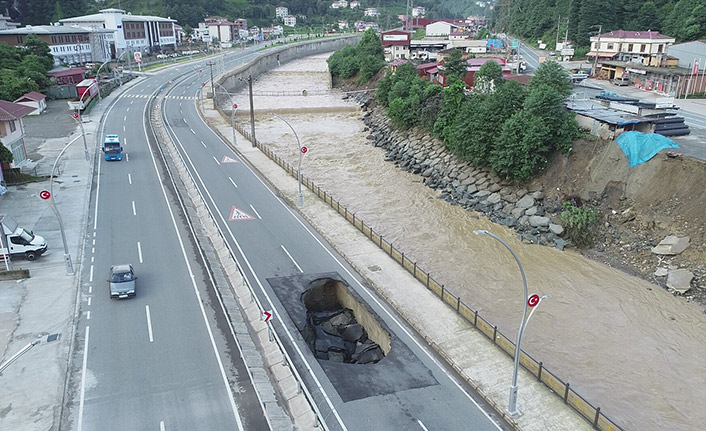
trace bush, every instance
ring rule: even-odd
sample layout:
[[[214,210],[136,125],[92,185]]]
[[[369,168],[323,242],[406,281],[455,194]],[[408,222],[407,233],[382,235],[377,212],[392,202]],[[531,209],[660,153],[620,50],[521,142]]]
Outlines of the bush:
[[[362,39],[357,46],[347,46],[331,55],[327,60],[329,67],[329,71],[334,78],[348,79],[353,77],[358,74],[357,82],[361,84],[369,81],[381,69],[385,66],[384,57],[384,51],[378,37],[372,29],[366,31]]]
[[[562,204],[562,211],[560,214],[560,218],[566,230],[568,238],[578,247],[587,247],[593,244],[596,231],[596,226],[598,221],[598,217],[594,211],[590,209],[576,206],[571,201],[567,201]]]

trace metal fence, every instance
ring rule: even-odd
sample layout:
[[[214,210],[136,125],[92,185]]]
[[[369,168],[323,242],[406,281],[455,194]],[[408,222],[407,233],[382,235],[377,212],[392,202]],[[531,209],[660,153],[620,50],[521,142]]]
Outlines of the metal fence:
[[[515,355],[515,344],[492,324],[478,314],[478,310],[474,310],[451,292],[420,267],[401,250],[395,247],[393,243],[384,239],[382,234],[375,231],[346,207],[307,177],[302,176],[301,180],[304,185],[349,222],[364,235],[398,263],[449,306],[497,345],[511,357]],[[597,430],[606,431],[625,431],[621,427],[603,413],[600,407],[595,407],[572,388],[569,382],[565,382],[544,367],[542,362],[536,360],[522,350],[519,361],[523,367],[549,388],[567,404],[575,410]],[[296,179],[298,175],[297,168],[289,164],[270,149],[258,141],[256,145],[260,150]],[[236,122],[235,127],[242,135],[252,142],[252,135]]]

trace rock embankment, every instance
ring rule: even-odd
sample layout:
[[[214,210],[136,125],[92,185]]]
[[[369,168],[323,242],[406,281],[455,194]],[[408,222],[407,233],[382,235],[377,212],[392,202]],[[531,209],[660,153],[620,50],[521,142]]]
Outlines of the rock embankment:
[[[377,106],[368,109],[364,116],[364,121],[370,132],[368,138],[373,146],[387,149],[386,159],[399,165],[402,169],[421,176],[425,184],[441,192],[439,197],[454,205],[459,205],[469,211],[475,211],[486,216],[493,222],[507,226],[517,231],[523,242],[551,246],[563,249],[569,242],[562,237],[565,229],[558,223],[559,202],[546,198],[543,190],[537,186],[527,189],[500,178],[488,168],[475,166],[459,159],[448,150],[441,141],[422,129],[399,130],[394,128],[384,113],[384,109]],[[358,96],[357,99],[365,110],[369,105],[368,96]]]

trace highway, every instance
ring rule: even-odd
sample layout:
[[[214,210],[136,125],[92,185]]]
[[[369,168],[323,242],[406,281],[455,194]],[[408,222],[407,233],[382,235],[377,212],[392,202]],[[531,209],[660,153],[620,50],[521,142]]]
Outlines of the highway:
[[[206,75],[199,67],[180,65],[156,74],[131,87],[109,108],[102,134],[116,133],[125,139],[126,158],[120,162],[98,161],[91,198],[92,212],[87,232],[84,262],[89,269],[82,283],[82,314],[78,332],[81,345],[74,363],[82,363],[77,393],[74,429],[243,430],[267,429],[267,424],[239,357],[229,354],[237,351],[221,312],[205,267],[155,149],[143,119],[150,95],[159,93],[168,130],[227,242],[259,300],[274,312],[274,328],[314,397],[326,430],[494,430],[505,429],[469,389],[386,304],[366,287],[357,273],[227,145],[207,127],[196,111],[195,101]],[[378,364],[341,366],[316,359],[297,330],[296,300],[277,286],[278,280],[310,277],[329,272],[346,282],[381,320],[392,336],[392,352]],[[136,297],[128,300],[109,300],[106,276],[110,264],[132,263],[138,276]],[[257,53],[239,51],[228,56],[228,67],[250,60]]]
[[[214,294],[212,285],[171,191],[166,188],[164,171],[149,145],[148,127],[143,121],[149,95],[170,80],[192,69],[187,66],[180,66],[144,79],[124,92],[107,110],[100,136],[115,133],[121,136],[125,153],[122,161],[105,162],[100,152],[95,170],[85,248],[84,275],[81,285],[83,301],[78,333],[83,349],[73,363],[82,364],[79,390],[77,394],[74,429],[84,430],[267,429],[265,418]],[[110,265],[131,262],[138,277],[136,297],[126,300],[110,300],[108,293],[107,275]]]

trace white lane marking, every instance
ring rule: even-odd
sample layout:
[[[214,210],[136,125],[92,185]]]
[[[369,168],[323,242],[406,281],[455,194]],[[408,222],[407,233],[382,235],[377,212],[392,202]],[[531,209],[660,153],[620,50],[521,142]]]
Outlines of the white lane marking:
[[[131,107],[127,107],[126,112],[129,112],[130,108]]]
[[[134,100],[132,100],[131,99],[130,104],[133,104],[134,102]]]
[[[126,116],[124,116],[124,121],[126,121]]]
[[[129,162],[129,157],[127,153],[125,153],[126,161]]]
[[[89,297],[87,301],[87,305],[90,306],[92,301],[92,297]]]
[[[138,240],[137,244],[138,254],[139,263],[143,263],[143,260],[141,246],[141,244]]]
[[[127,146],[127,138],[125,137],[124,136],[123,141],[124,145]]]
[[[258,218],[258,219],[262,219],[262,218],[254,207],[253,205],[250,205],[251,208],[255,214]]]
[[[357,283],[363,292],[383,310],[388,317],[398,325],[398,326],[427,356],[474,405],[487,417],[489,421],[495,425],[498,430],[502,430],[499,424],[492,418],[488,414],[458,382],[431,354],[402,324],[398,320],[376,297],[363,286],[360,282],[333,254],[295,214],[260,177],[252,170],[248,164],[244,165],[253,175],[270,193],[282,206],[310,235],[342,269],[345,272]],[[228,231],[231,238],[242,255],[247,266],[264,295],[272,306],[272,302],[262,284],[229,227],[219,212],[222,221]],[[305,363],[315,381],[326,397],[327,403],[333,411],[340,424],[345,428],[340,417],[321,387],[319,381],[313,374],[308,363]],[[273,307],[275,317],[280,319],[278,310]],[[291,341],[294,342],[286,326],[284,328]],[[204,184],[197,172],[195,173],[201,182],[202,186],[206,189]],[[295,347],[301,357],[304,357],[296,344]],[[209,197],[215,208],[215,203],[209,193]],[[192,162],[186,155],[193,169],[195,169]],[[203,124],[207,126],[203,118],[199,116]],[[229,148],[225,142],[221,140],[226,147]]]
[[[92,282],[93,280],[93,267],[94,269],[93,265],[90,266],[89,277],[89,282]]]
[[[82,431],[82,423],[84,406],[85,396],[86,377],[87,363],[88,346],[89,340],[89,333],[90,327],[86,325],[86,331],[84,347],[83,356],[82,370],[81,381],[80,396],[78,418],[78,426],[77,430]]]
[[[124,124],[123,129],[123,131],[126,131],[126,127]]]
[[[237,185],[231,177],[228,177],[230,181],[236,189],[237,188],[239,187]]]
[[[184,102],[180,102],[179,104],[180,108],[182,107],[182,103]]]
[[[94,256],[91,256],[91,263],[94,263]]]
[[[429,431],[427,427],[420,421],[422,420],[417,420],[417,422],[424,431]]]
[[[289,258],[294,264],[299,271],[303,273],[303,271],[301,268],[291,255],[284,246],[285,245],[281,245],[282,250],[284,251]]]
[[[220,161],[218,159],[217,160],[215,156],[213,156],[214,161],[218,164],[220,165]]]
[[[132,201],[132,211],[134,216],[136,216],[136,210],[135,203],[136,202]]]
[[[191,132],[195,135],[195,134],[194,130],[190,128]]]
[[[92,285],[90,285],[89,284],[88,291],[89,294],[92,293]]]
[[[89,309],[86,313],[86,320],[90,320],[91,312]]]
[[[145,308],[146,312],[147,324],[148,328],[149,340],[151,342],[153,342],[153,335],[151,323],[151,318],[149,309],[149,305],[146,305]]]
[[[165,426],[164,421],[160,421],[160,431],[164,431],[166,430]]]
[[[92,254],[95,253],[95,247],[92,247],[91,252]]]
[[[203,147],[206,148],[207,148],[205,143],[202,141],[200,141]]]
[[[176,219],[173,211],[164,185],[159,174],[159,169],[153,152],[149,152],[153,162],[153,166],[167,206],[175,233],[177,237],[185,264],[194,290],[209,337],[211,344],[231,406],[239,431],[244,431],[242,422],[231,390],[231,386],[225,371],[224,366],[217,348],[213,333],[209,324],[203,302],[196,283],[196,277],[192,269],[181,234],[177,225]],[[146,141],[150,141],[145,127],[144,129]],[[143,119],[146,115],[147,103],[143,110]]]
[[[131,174],[128,174],[128,178],[129,184],[132,184]]]

